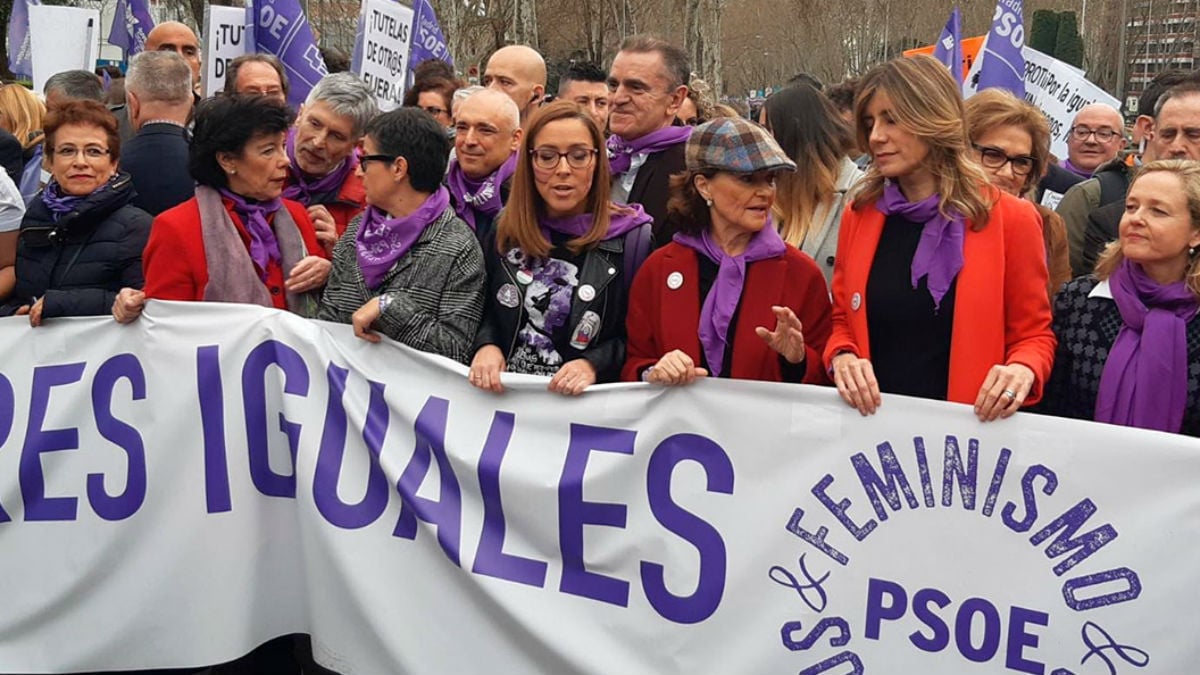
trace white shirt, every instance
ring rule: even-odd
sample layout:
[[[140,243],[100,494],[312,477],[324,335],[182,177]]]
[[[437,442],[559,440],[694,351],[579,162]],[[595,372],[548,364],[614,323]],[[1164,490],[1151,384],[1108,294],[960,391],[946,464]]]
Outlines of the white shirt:
[[[0,232],[11,232],[19,229],[25,213],[24,201],[16,185],[6,172],[0,170]]]
[[[612,186],[611,199],[618,204],[626,204],[640,168],[647,160],[649,153],[637,153],[632,155],[629,170],[623,174],[614,178]]]

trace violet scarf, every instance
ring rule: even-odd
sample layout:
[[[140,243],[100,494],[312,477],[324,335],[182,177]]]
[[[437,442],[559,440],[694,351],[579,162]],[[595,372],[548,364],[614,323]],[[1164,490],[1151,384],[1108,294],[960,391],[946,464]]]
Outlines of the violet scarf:
[[[631,141],[627,141],[614,134],[608,139],[607,144],[611,173],[614,178],[622,175],[630,169],[633,155],[643,153],[649,154],[659,152],[677,144],[685,142],[689,139],[694,129],[690,126],[668,126],[656,130]]]
[[[746,268],[748,263],[781,256],[785,253],[786,246],[769,217],[763,229],[754,235],[741,255],[729,256],[713,241],[707,231],[698,236],[679,233],[674,234],[674,241],[690,248],[719,265],[718,274],[701,308],[698,330],[699,337],[711,375],[718,376],[723,372],[723,363],[731,321],[742,295],[746,277]]]
[[[1124,324],[1109,351],[1102,374],[1096,403],[1095,420],[1102,422],[1178,433],[1181,429],[1186,405],[1188,368],[1187,323],[1197,314],[1200,304],[1183,281],[1162,286],[1150,278],[1138,264],[1125,259],[1109,279],[1112,295]]]
[[[494,218],[503,206],[500,186],[515,173],[517,162],[517,154],[513,153],[497,170],[482,180],[477,181],[468,177],[455,159],[451,161],[445,184],[454,198],[456,212],[473,230],[477,229],[475,214],[476,210]]]
[[[374,206],[368,206],[363,215],[356,234],[355,241],[359,266],[368,287],[374,288],[379,286],[388,272],[395,264],[414,244],[427,226],[438,218],[449,207],[449,194],[445,187],[441,187],[423,201],[420,206],[408,215],[396,218],[388,218],[386,213]]]
[[[652,218],[645,212],[640,204],[631,204],[626,206],[610,204],[610,221],[608,229],[603,239],[608,240],[622,236],[642,225],[652,222]],[[574,238],[582,237],[592,228],[593,214],[585,213],[578,216],[563,218],[554,218],[539,216],[538,223],[544,237],[550,242],[552,231]]]
[[[301,202],[307,206],[311,205],[312,199],[316,196],[335,192],[339,190],[349,175],[354,171],[358,164],[357,154],[353,152],[334,170],[322,177],[310,180],[302,172],[296,159],[295,138],[295,128],[288,132],[286,147],[287,154],[290,161],[290,174],[292,181],[284,188],[283,197]]]
[[[281,260],[278,242],[268,219],[282,207],[282,200],[278,198],[262,202],[250,202],[245,198],[222,187],[219,191],[221,196],[232,201],[234,206],[234,212],[238,215],[251,239],[250,254],[252,260],[258,269],[260,278],[265,281],[267,277],[267,267],[271,261],[279,262]]]
[[[56,180],[52,179],[44,188],[41,195],[42,201],[50,211],[54,221],[57,222],[61,217],[74,211],[78,205],[88,195],[78,196],[60,194],[60,187]]]
[[[1084,178],[1091,178],[1094,172],[1080,169],[1071,164],[1069,160],[1064,160],[1060,163],[1060,167],[1065,169],[1075,174]]]
[[[904,196],[896,183],[889,181],[885,186],[883,194],[875,205],[884,215],[899,215],[912,222],[924,224],[918,245],[911,264],[911,282],[914,290],[922,277],[927,277],[927,286],[933,298],[936,311],[964,263],[963,252],[965,232],[965,218],[957,214],[947,217],[939,212],[940,195],[934,194],[919,202],[909,202]]]

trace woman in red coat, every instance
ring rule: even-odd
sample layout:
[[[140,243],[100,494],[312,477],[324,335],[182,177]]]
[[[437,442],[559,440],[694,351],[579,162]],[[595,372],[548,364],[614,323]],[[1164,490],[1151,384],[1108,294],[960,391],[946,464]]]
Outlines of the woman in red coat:
[[[673,240],[649,257],[634,279],[627,316],[627,353],[622,378],[671,385],[685,384],[706,375],[758,380],[818,383],[828,381],[820,358],[830,330],[830,303],[823,275],[813,260],[782,240],[771,220],[776,172],[797,168],[766,130],[741,118],[720,118],[698,126],[686,146],[687,173],[672,178],[669,216],[678,231]]]

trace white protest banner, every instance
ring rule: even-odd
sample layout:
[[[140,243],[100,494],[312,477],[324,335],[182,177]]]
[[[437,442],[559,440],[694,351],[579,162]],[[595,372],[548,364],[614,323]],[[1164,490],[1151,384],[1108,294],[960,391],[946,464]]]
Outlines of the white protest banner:
[[[1067,157],[1067,140],[1074,117],[1084,106],[1094,103],[1104,103],[1119,111],[1121,102],[1087,79],[1082,70],[1026,46],[1022,51],[1025,63],[1025,99],[1043,111],[1046,115],[1051,128],[1051,152],[1061,159]],[[973,64],[963,85],[965,98],[976,93],[974,82],[982,60],[978,58]]]
[[[33,69],[33,90],[41,92],[47,79],[58,72],[83,69],[92,73],[99,55],[100,14],[98,10],[62,6],[40,5],[30,5],[29,10],[31,56]]]
[[[410,53],[414,15],[413,9],[392,0],[363,0],[354,54],[353,69],[371,89],[381,110],[386,112],[401,106],[403,100]]]
[[[122,327],[105,318],[56,319],[34,330],[20,316],[0,322],[0,622],[0,672],[42,673],[198,666],[230,660],[276,634],[311,632],[317,659],[341,673],[773,673],[1070,674],[1191,673],[1200,651],[1194,639],[1196,570],[1200,568],[1200,440],[1026,414],[983,426],[967,406],[886,396],[879,414],[863,419],[828,388],[707,379],[677,390],[642,384],[608,385],[572,398],[548,393],[545,379],[508,375],[502,396],[473,390],[462,366],[390,344],[354,339],[351,329],[250,306],[151,302],[140,321]]]
[[[205,5],[203,44],[202,82],[205,96],[212,96],[223,89],[228,65],[235,58],[247,53],[246,10],[242,8],[213,5]]]

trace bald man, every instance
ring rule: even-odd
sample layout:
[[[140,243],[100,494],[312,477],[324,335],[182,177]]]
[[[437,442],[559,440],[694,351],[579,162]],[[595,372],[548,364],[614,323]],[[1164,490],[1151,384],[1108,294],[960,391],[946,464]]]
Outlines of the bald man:
[[[145,51],[174,51],[185,59],[192,71],[193,76],[192,80],[194,89],[199,87],[201,73],[200,44],[194,32],[185,24],[175,21],[168,21],[156,25],[147,36],[145,44]]]
[[[1114,158],[1125,145],[1123,129],[1123,119],[1118,111],[1110,106],[1100,103],[1095,103],[1083,107],[1075,116],[1067,141],[1069,159],[1061,164],[1064,168],[1086,178],[1091,177],[1099,166]]]
[[[521,45],[511,45],[502,48],[493,53],[487,64],[483,80],[483,86],[503,93],[509,96],[518,108],[522,125],[527,121],[530,114],[539,107],[544,98],[547,74],[545,62],[540,53],[529,47]]]
[[[516,152],[520,144],[522,133],[519,109],[505,93],[484,89],[470,95],[458,105],[455,115],[455,158],[450,162],[446,182],[457,213],[473,229],[484,246],[492,236],[493,222],[507,198],[509,181],[516,168]]]

